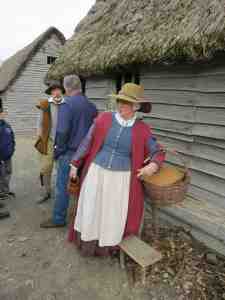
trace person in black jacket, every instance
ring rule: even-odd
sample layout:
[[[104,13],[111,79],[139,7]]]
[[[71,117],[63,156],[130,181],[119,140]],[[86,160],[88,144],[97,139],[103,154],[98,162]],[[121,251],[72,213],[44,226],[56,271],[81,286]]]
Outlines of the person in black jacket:
[[[12,172],[12,157],[15,150],[15,142],[14,133],[11,127],[5,120],[6,113],[3,110],[3,105],[1,99],[0,100],[0,200],[4,200],[10,196],[15,196],[13,195],[15,194],[10,191],[10,183]],[[7,217],[9,217],[9,213],[7,212],[0,212],[0,219]],[[0,204],[0,208],[1,208],[5,205],[1,204]]]

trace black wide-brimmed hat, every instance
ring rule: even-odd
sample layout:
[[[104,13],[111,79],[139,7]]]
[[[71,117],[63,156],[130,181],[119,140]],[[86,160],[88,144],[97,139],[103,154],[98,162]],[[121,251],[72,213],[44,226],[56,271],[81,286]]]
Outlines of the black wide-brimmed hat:
[[[61,83],[60,81],[56,80],[52,80],[49,84],[48,88],[45,90],[45,93],[49,95],[51,95],[52,90],[57,88],[61,89],[64,94],[64,88]]]

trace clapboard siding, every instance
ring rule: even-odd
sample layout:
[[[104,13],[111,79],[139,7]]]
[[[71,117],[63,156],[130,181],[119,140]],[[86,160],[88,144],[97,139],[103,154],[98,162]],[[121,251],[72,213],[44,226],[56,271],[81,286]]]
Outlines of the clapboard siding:
[[[192,134],[195,136],[205,137],[218,139],[224,141],[225,141],[225,126],[210,125],[202,124],[194,124],[193,128],[192,129]]]
[[[225,108],[209,108],[197,107],[195,113],[195,118],[197,123],[208,124],[212,124],[225,126]]]
[[[113,84],[111,79],[110,78],[92,77],[90,78],[88,78],[86,82],[86,89],[97,88],[105,88],[109,86],[113,86],[111,85]]]
[[[144,119],[151,124],[153,131],[161,142],[168,148],[176,149],[185,157],[190,169],[192,173],[192,182],[189,190],[191,194],[198,198],[216,202],[221,204],[221,207],[225,207],[225,83],[225,67],[221,66],[205,68],[203,67],[188,67],[158,68],[142,68],[140,73],[141,81],[145,88],[145,96],[152,99],[153,109],[150,116],[144,116]],[[181,165],[180,159],[168,154],[167,158],[170,163]]]
[[[184,106],[191,106],[195,105],[197,107],[204,107],[221,108],[225,108],[224,93],[225,92],[219,93],[221,92],[214,92],[208,93],[210,92],[179,91],[170,90],[168,94],[168,90],[159,90],[161,91],[147,89],[145,92],[146,97],[151,99],[152,103],[163,104],[167,105],[167,106],[171,105]]]
[[[106,79],[107,78],[91,77],[93,78],[88,78],[86,82],[86,90],[85,92],[87,97],[96,105],[98,110],[101,111],[107,110],[109,103],[109,94],[113,92],[114,87],[113,82],[110,78]]]
[[[203,173],[211,175],[218,178],[225,179],[225,169],[224,164],[222,164],[208,160],[201,158],[193,156],[192,153],[185,155],[185,158],[189,167],[191,170],[200,171]],[[180,164],[180,159],[176,157],[168,155],[167,158],[168,158],[170,162],[178,164]]]
[[[171,138],[172,137],[164,136],[159,136],[157,135],[160,142],[168,148],[171,149],[175,149],[181,153],[185,155],[193,156],[197,158],[200,158],[214,162],[224,165],[225,165],[225,153],[224,149],[211,145],[207,145],[201,144],[197,142],[194,143],[192,142],[183,141]]]
[[[42,46],[34,56],[29,61],[26,66],[18,77],[7,90],[4,94],[4,103],[9,112],[8,119],[10,123],[13,127],[16,133],[20,134],[23,133],[30,133],[34,134],[36,129],[37,121],[38,111],[35,106],[39,99],[47,97],[44,91],[46,87],[44,83],[44,79],[49,68],[49,66],[47,63],[47,56],[57,56],[58,51],[62,44],[62,43],[54,33]]]
[[[166,137],[171,138],[175,141],[180,141],[193,142],[194,138],[190,135],[188,135],[180,133],[170,132],[165,130],[155,129],[154,130],[154,134],[155,134],[160,137]]]
[[[192,132],[193,124],[191,123],[172,120],[163,119],[150,117],[145,116],[144,119],[146,122],[150,124],[153,129],[176,133],[193,136],[192,135]]]
[[[221,149],[225,149],[225,141],[221,140],[218,140],[212,137],[211,138],[199,137],[198,138],[198,143],[205,145],[210,145],[215,146]]]
[[[104,87],[95,87],[97,88],[91,87],[86,87],[86,95],[87,97],[91,97],[93,99],[104,99],[106,101],[107,98],[109,98],[109,89],[108,85]]]
[[[195,186],[191,184],[188,191],[191,196],[200,200],[201,201],[206,201],[216,206],[216,207],[225,209],[225,200],[224,195],[220,196],[222,195],[216,194],[213,190],[213,198],[212,196],[212,192],[209,191],[204,189],[204,188],[197,186]]]
[[[152,119],[153,117],[157,118],[171,120],[188,122],[189,123],[193,123],[194,121],[194,108],[191,106],[186,106],[186,107],[174,105],[173,104],[169,105],[161,104],[154,103],[151,114]]]

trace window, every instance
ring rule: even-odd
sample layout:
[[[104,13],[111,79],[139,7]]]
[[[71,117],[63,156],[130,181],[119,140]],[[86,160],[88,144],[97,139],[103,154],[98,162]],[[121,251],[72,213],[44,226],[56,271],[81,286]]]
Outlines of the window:
[[[56,57],[51,56],[47,56],[47,64],[53,64],[56,59]]]
[[[82,90],[82,93],[85,94],[86,90],[86,80],[82,77],[80,77]]]
[[[140,84],[140,75],[137,71],[136,73],[125,73],[124,75],[122,74],[118,74],[115,79],[116,90],[117,94],[121,89],[122,85],[125,83],[132,82],[136,84]]]
[[[132,76],[133,78],[132,73],[126,73],[124,77],[124,83],[132,82]]]
[[[121,89],[122,85],[122,75],[118,75],[116,78],[116,90],[117,94]]]
[[[139,85],[140,83],[140,74],[138,73],[137,72],[134,76],[134,83]]]
[[[0,113],[3,112],[3,102],[1,98],[0,99]]]

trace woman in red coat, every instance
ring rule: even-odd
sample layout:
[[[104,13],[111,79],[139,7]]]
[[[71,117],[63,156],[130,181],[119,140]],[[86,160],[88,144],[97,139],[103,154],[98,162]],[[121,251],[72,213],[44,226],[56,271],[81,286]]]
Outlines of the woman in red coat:
[[[144,193],[141,178],[144,174],[150,176],[157,171],[165,158],[165,154],[153,135],[149,126],[136,118],[136,111],[150,113],[151,109],[151,103],[144,99],[144,90],[142,86],[131,83],[127,83],[122,88],[118,95],[113,95],[117,102],[117,112],[113,113],[108,112],[100,114],[95,121],[88,134],[75,154],[71,166],[70,177],[74,179],[77,175],[77,171],[82,165],[81,188],[77,206],[75,219],[70,228],[69,237],[69,241],[75,241],[82,251],[84,255],[90,255],[109,254],[109,251],[119,244],[123,238],[129,235],[138,235],[139,229],[143,215],[144,201]],[[148,165],[144,166],[144,162],[147,157],[151,157],[151,161]]]

